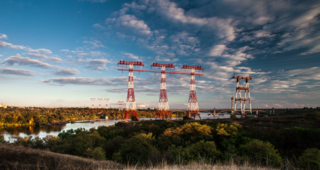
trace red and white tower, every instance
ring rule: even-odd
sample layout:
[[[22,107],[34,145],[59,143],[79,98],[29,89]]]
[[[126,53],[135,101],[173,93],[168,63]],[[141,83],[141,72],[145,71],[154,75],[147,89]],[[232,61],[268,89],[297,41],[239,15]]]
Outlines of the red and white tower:
[[[159,116],[160,120],[162,117],[165,118],[170,118],[171,120],[171,114],[169,109],[168,96],[167,98],[166,80],[166,70],[165,72],[166,67],[169,68],[174,68],[176,67],[172,64],[166,64],[154,63],[150,66],[153,67],[160,67],[161,69],[161,81],[160,88],[159,105],[158,103],[159,111],[158,109],[156,116],[156,120]]]
[[[129,69],[128,84],[128,89],[126,105],[126,111],[124,116],[124,120],[125,119],[129,118],[133,116],[136,117],[137,120],[139,120],[138,115],[136,109],[136,103],[135,99],[134,88],[133,71],[133,66],[143,66],[145,65],[141,62],[122,61],[121,61],[117,64],[124,65],[129,65]]]
[[[123,101],[118,101],[119,105],[119,110],[120,112],[123,108]]]
[[[231,78],[235,78],[237,80],[236,91],[236,95],[234,101],[235,99],[234,106],[234,112],[238,111],[236,105],[237,105],[237,101],[240,101],[240,111],[242,115],[247,113],[245,112],[248,111],[252,114],[252,110],[250,94],[249,83],[248,81],[252,79],[250,75],[248,76],[250,77],[245,77],[237,76],[234,74],[235,75]],[[241,86],[240,85],[240,79],[245,79],[246,81],[246,85],[245,87]],[[246,101],[249,101],[249,108],[247,111],[246,108]],[[244,92],[244,98],[241,97],[241,93],[242,89]],[[243,100],[243,104],[242,102]]]
[[[106,102],[106,109],[108,109],[108,104],[109,98],[104,98],[104,99]]]
[[[203,68],[200,66],[193,66],[183,65],[182,69],[190,69],[191,71],[190,89],[189,93],[188,108],[187,115],[190,117],[194,116],[192,117],[198,116],[201,120],[198,104],[196,92],[195,75],[195,70],[203,71]]]
[[[94,104],[95,98],[91,98],[90,100],[92,101],[92,111],[94,108]]]
[[[99,102],[99,109],[101,109],[101,102],[102,98],[97,98],[97,99]]]

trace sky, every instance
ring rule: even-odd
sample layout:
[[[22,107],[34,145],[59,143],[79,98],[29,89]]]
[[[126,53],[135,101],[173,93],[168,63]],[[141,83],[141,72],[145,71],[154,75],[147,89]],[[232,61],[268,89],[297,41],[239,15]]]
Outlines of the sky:
[[[282,108],[315,107],[319,106],[320,96],[320,0],[205,0],[67,0],[0,0],[0,7],[0,102],[12,106],[65,107],[91,107],[90,98],[109,98],[109,106],[118,108],[118,101],[126,101],[128,82],[128,72],[117,71],[119,60],[142,61],[145,66],[139,69],[151,70],[151,63],[175,64],[175,71],[186,71],[181,69],[182,65],[200,66],[204,67],[203,76],[196,76],[196,84],[197,96],[200,109],[211,108],[231,108],[231,96],[235,94],[236,80],[230,78],[235,74],[241,76],[251,76],[250,91],[253,108]],[[160,73],[134,72],[134,84],[137,107],[146,108],[158,108],[160,88]],[[167,86],[169,105],[172,109],[187,109],[190,85],[190,75],[167,74]],[[95,102],[96,108],[99,102]],[[243,80],[240,85],[244,86]]]

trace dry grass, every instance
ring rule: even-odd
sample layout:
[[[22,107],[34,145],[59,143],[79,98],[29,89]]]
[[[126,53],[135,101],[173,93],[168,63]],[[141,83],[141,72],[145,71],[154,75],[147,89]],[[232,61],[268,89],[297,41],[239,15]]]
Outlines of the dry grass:
[[[213,164],[215,165],[198,162],[194,163],[193,163],[186,165],[169,165],[165,163],[155,166],[144,167],[134,166],[127,166],[123,169],[130,170],[137,170],[141,169],[150,170],[155,170],[159,169],[166,170],[276,170],[276,168],[267,167],[257,166],[253,166],[247,163],[244,163],[246,164],[240,166],[235,164],[232,162],[225,164]]]
[[[92,159],[88,159],[80,157],[65,154],[61,154],[48,151],[26,148],[21,146],[17,146],[2,144],[0,144],[0,170],[49,170],[53,169],[58,170],[95,170],[116,169],[139,170],[141,169],[152,170],[162,169],[167,170],[177,170],[181,169],[196,170],[206,169],[217,170],[273,170],[277,168],[265,167],[258,165],[253,165],[247,162],[240,166],[232,161],[225,163],[208,164],[204,162],[197,162],[191,163],[187,165],[170,165],[165,162],[159,164],[154,166],[150,164],[149,166],[126,165],[126,166],[116,163],[112,161],[96,161]],[[283,169],[297,169],[292,166],[285,165],[287,166],[280,168]]]
[[[0,170],[4,169],[5,170],[9,169],[10,170],[45,170],[49,169],[64,170],[76,170],[109,169],[123,169],[124,166],[114,162],[110,161],[97,161],[90,159],[83,158],[64,154],[54,153],[53,152],[34,149],[16,146],[0,144]]]

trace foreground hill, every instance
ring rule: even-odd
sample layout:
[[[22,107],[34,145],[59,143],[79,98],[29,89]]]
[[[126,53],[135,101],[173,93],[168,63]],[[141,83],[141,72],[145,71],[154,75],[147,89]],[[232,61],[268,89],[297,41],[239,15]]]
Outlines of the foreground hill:
[[[4,144],[0,144],[0,169],[32,170],[35,169],[51,169],[64,170],[68,170],[105,169],[122,169],[124,165],[121,165],[112,161],[105,160],[101,161],[96,161],[92,159],[88,159],[76,156],[69,155],[65,154],[61,154],[48,151],[41,150],[29,148],[21,146],[15,146]]]

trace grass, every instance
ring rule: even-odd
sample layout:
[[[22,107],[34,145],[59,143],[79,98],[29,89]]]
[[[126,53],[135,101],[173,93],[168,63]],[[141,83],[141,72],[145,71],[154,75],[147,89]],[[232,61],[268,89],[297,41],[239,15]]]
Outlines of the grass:
[[[37,169],[45,170],[49,169],[64,170],[81,170],[104,169],[123,169],[124,166],[114,162],[105,160],[103,161],[96,161],[92,159],[88,159],[64,154],[54,153],[49,151],[27,148],[20,146],[15,146],[3,144],[0,144],[0,170],[4,169],[5,170],[9,169],[10,170],[39,170]]]

